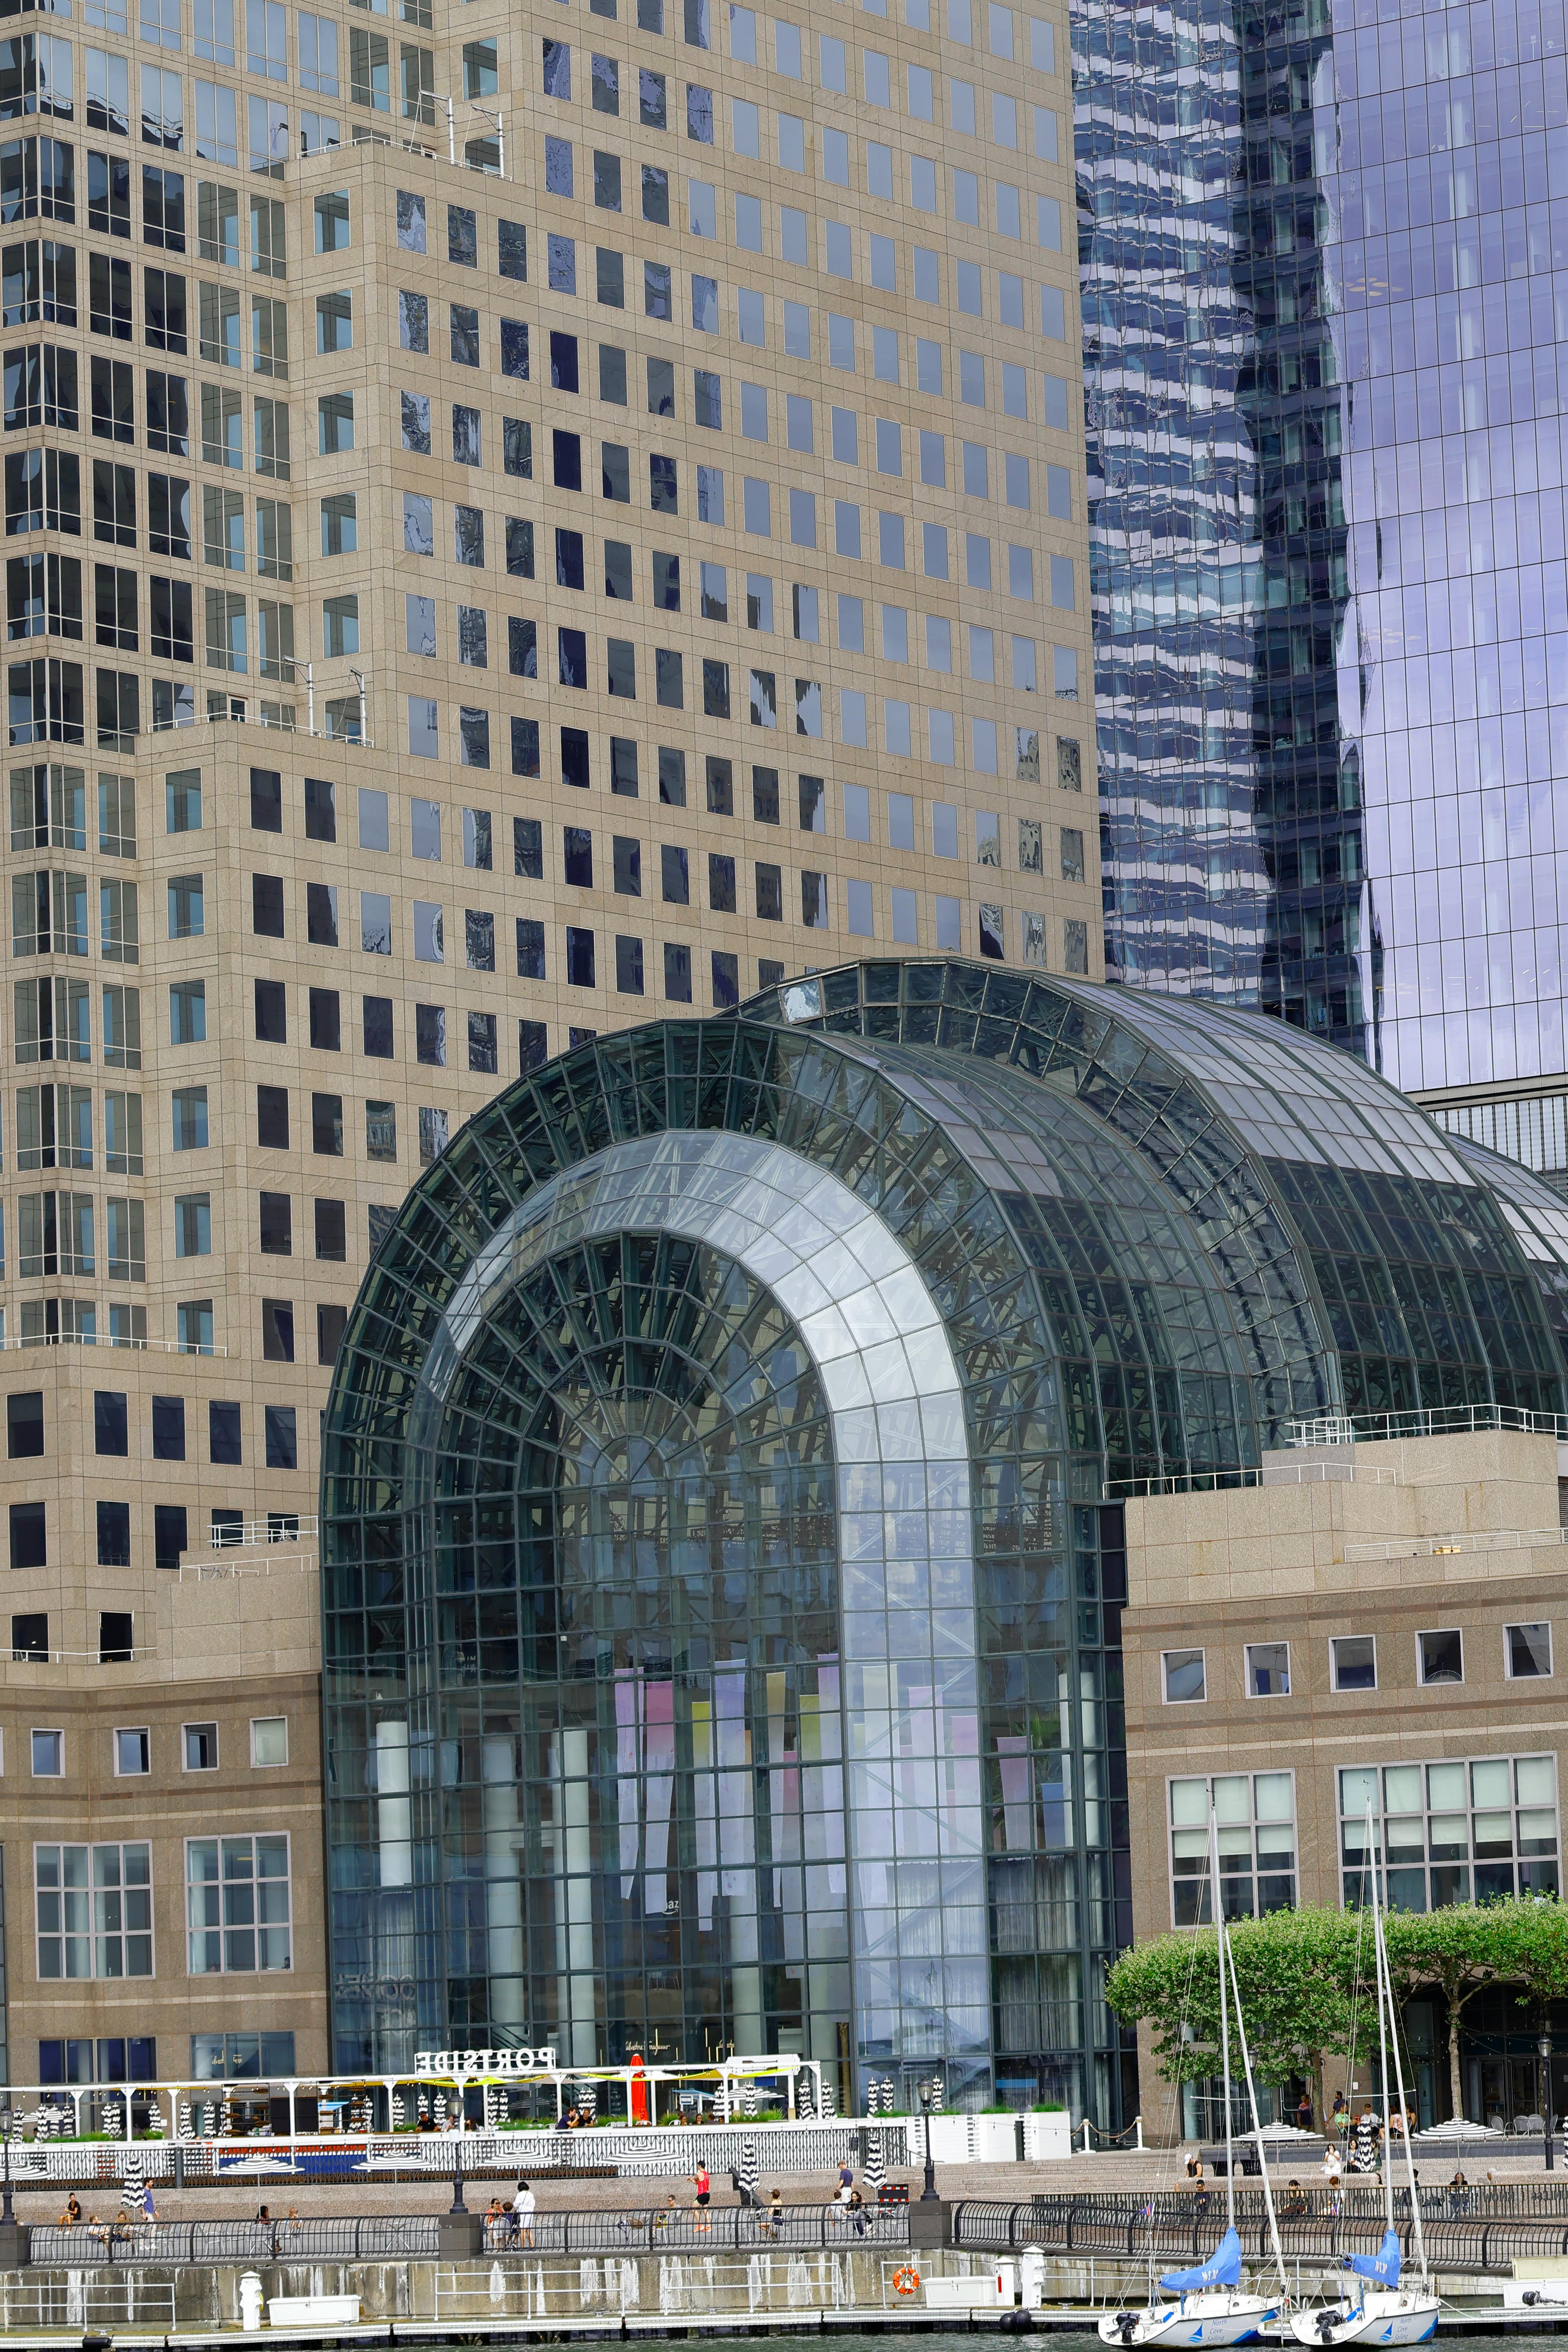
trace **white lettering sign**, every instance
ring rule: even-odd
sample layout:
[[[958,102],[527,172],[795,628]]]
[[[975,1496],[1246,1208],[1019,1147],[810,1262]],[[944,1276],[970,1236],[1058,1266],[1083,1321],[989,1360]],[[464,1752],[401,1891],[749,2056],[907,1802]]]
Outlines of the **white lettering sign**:
[[[538,2049],[527,2047],[492,2051],[417,2053],[415,2058],[415,2076],[460,2081],[481,2076],[553,2072],[556,2068],[555,2048],[543,2045]]]

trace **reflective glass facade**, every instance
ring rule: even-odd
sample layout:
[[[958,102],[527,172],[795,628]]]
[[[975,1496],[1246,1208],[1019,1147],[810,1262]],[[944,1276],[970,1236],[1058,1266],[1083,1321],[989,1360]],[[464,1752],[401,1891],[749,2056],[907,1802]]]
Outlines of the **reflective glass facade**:
[[[914,2081],[938,2064],[954,2101],[1056,2097],[1115,2126],[1134,2096],[1131,2058],[1100,1997],[1105,1966],[1130,1933],[1119,1627],[1125,1580],[1117,1481],[1231,1475],[1303,1414],[1423,1402],[1563,1403],[1563,1362],[1546,1301],[1567,1260],[1526,1171],[1510,1211],[1485,1180],[1489,1154],[1451,1142],[1363,1066],[1247,1013],[944,961],[853,965],[771,992],[727,1017],[658,1024],[585,1045],[509,1089],[471,1121],[410,1195],[362,1288],[335,1373],[325,1439],[323,1559],[335,2063],[381,2071],[425,2048],[551,2042],[579,2065],[647,2051],[803,2048],[858,2102],[869,2073]]]
[[[1252,1003],[1368,1055],[1404,1088],[1477,1087],[1563,1071],[1564,1053],[1553,784],[1568,760],[1562,676],[1564,459],[1557,368],[1568,282],[1547,199],[1567,99],[1562,5],[1419,8],[1413,0],[1324,0],[1125,10],[1087,0],[1074,14],[1095,573],[1100,782],[1104,798],[1108,970],[1129,982]],[[1561,1121],[1526,1117],[1468,1129],[1561,1170]]]

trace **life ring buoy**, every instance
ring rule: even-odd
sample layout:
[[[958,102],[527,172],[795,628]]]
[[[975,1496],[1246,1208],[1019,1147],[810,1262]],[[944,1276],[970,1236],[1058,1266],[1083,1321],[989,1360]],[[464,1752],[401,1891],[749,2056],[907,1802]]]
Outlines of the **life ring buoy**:
[[[920,2285],[920,2273],[911,2264],[902,2264],[894,2272],[892,2284],[897,2294],[901,2297],[907,2297],[916,2293]]]

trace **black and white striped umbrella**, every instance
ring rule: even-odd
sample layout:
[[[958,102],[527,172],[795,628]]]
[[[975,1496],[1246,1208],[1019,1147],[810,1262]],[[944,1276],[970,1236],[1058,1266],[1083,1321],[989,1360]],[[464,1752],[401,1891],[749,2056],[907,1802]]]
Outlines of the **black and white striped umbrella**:
[[[830,2069],[825,2069],[821,2080],[821,2094],[820,2109],[822,2121],[834,2120],[837,2112]]]
[[[815,2080],[808,2071],[802,2069],[795,2077],[795,2103],[797,2118],[804,2120],[815,2120],[816,2114]]]
[[[885,2167],[881,2132],[878,2130],[868,2134],[867,2155],[863,2169],[863,2184],[866,2189],[874,2192],[882,2187],[885,2177]]]
[[[591,2082],[581,2086],[576,2101],[579,2113],[591,2122],[596,2117],[596,2088]]]
[[[755,2203],[758,2174],[755,2143],[749,2136],[743,2140],[737,2177],[738,2184],[743,2203]]]
[[[757,2111],[756,2086],[752,2078],[747,2077],[742,2081],[741,2102],[742,2118],[750,2122],[755,2118]]]
[[[144,2211],[146,2203],[146,2188],[142,2160],[135,2152],[127,2155],[123,2172],[121,2201],[122,2208],[140,2213]]]

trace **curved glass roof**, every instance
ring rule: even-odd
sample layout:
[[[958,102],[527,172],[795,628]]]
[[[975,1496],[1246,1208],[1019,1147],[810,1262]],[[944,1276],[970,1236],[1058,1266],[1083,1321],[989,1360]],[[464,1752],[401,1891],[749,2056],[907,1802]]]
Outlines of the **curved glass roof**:
[[[557,2037],[574,2063],[646,2045],[650,2025],[746,2049],[805,2047],[861,2068],[942,2066],[975,2100],[1002,2080],[1079,2106],[1103,2060],[1091,1984],[1127,1927],[1115,1912],[1128,1827],[1115,1803],[1122,1521],[1107,1485],[1233,1476],[1300,1417],[1479,1403],[1562,1412],[1568,1318],[1568,1214],[1528,1172],[1442,1133],[1359,1064],[1258,1017],[944,960],[852,964],[785,986],[725,1016],[665,1022],[595,1040],[498,1094],[412,1189],[362,1285],[335,1366],[323,1443],[322,1549],[335,2041],[341,2063],[394,2065],[412,2048]]]

